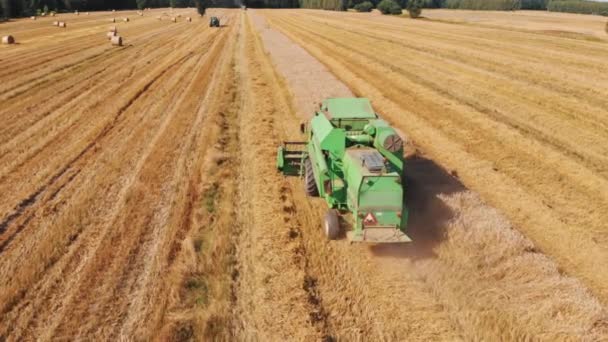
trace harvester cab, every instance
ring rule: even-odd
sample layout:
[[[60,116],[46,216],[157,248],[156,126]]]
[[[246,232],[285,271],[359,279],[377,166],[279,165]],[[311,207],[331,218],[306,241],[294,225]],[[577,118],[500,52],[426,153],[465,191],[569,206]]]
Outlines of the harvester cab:
[[[277,161],[277,168],[286,175],[303,176],[305,190],[308,195],[323,197],[330,208],[325,217],[324,229],[328,239],[336,239],[340,232],[339,213],[352,213],[352,228],[347,234],[348,240],[356,242],[384,243],[412,241],[405,233],[408,215],[404,202],[403,169],[404,165],[403,152],[403,141],[391,126],[375,114],[368,99],[362,98],[332,98],[324,101],[319,109],[306,125],[302,125],[301,129],[308,139],[302,142],[285,142],[278,148]]]

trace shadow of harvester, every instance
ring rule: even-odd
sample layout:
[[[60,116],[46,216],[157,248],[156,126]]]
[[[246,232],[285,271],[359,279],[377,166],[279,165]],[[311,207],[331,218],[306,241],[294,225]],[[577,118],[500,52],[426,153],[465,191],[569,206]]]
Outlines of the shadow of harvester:
[[[449,173],[432,160],[417,155],[413,155],[406,158],[404,171],[406,180],[405,186],[406,202],[409,212],[409,217],[407,229],[407,234],[414,241],[407,244],[387,244],[371,246],[372,254],[382,257],[399,257],[417,259],[435,257],[434,247],[442,242],[446,237],[447,223],[454,217],[454,213],[437,195],[447,195],[464,191],[466,187],[454,176]]]

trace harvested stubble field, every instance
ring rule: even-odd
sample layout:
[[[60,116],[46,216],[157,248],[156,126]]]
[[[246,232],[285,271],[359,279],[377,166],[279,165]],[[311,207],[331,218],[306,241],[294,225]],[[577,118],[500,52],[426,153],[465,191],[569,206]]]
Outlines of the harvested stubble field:
[[[145,11],[143,18],[133,12],[93,13],[89,16],[61,15],[68,23],[66,30],[52,27],[52,18],[0,24],[0,34],[12,33],[20,44],[0,47],[0,194],[0,340],[56,339],[265,340],[522,340],[603,340],[608,336],[608,277],[606,227],[606,139],[607,47],[606,43],[492,28],[356,14],[297,10],[265,11],[211,10],[226,26],[214,30],[191,9]],[[301,140],[297,125],[327,92],[331,96],[368,95],[382,115],[412,139],[408,147],[408,179],[413,245],[372,247],[325,241],[320,226],[324,203],[306,198],[299,179],[284,179],[274,168],[276,146],[283,140]],[[113,48],[104,36],[114,16],[126,46]],[[178,14],[195,17],[192,23],[169,20]]]
[[[486,11],[464,10],[428,9],[424,11],[424,17],[428,19],[447,22],[473,24],[478,26],[499,27],[510,29],[523,30],[533,33],[567,36],[593,40],[598,38],[603,39],[608,39],[606,36],[605,27],[608,18],[603,16],[595,15],[589,15],[526,10],[518,11]]]

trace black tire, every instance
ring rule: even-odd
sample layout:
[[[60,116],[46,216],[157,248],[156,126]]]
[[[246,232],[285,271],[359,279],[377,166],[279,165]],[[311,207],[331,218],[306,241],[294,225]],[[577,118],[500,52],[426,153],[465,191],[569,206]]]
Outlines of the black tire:
[[[310,158],[306,158],[305,161],[304,179],[305,191],[308,196],[317,197],[319,193],[315,179],[312,164]]]
[[[326,214],[324,220],[324,230],[326,237],[330,240],[336,240],[340,232],[339,216],[337,210],[331,208]]]

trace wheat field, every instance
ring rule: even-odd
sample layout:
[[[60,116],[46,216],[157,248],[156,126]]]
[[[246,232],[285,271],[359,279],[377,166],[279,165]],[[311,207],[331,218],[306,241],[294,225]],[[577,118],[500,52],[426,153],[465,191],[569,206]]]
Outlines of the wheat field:
[[[153,9],[138,17],[134,11],[94,12],[89,15],[60,14],[68,28],[53,27],[53,17],[0,23],[0,35],[13,34],[18,44],[0,46],[0,260],[0,340],[283,340],[422,340],[603,340],[608,336],[606,208],[608,204],[606,110],[608,44],[604,40],[525,31],[518,28],[309,10],[262,10],[212,9],[202,18],[192,9]],[[300,179],[283,177],[274,167],[276,148],[283,140],[301,140],[299,125],[319,101],[328,96],[367,96],[380,114],[408,137],[406,172],[411,235],[416,243],[404,246],[369,246],[325,239],[320,225],[327,206],[322,200],[306,198]],[[122,47],[111,46],[105,33],[114,24],[125,41]],[[209,14],[219,16],[222,28],[208,27]]]

